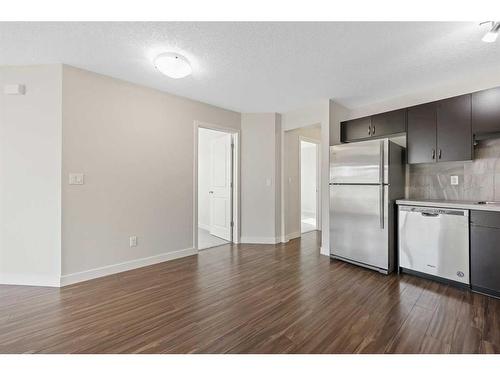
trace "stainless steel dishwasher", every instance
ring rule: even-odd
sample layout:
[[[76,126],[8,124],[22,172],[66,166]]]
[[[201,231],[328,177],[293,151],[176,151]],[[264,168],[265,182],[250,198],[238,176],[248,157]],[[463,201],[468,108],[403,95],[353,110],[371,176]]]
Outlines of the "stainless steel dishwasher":
[[[469,210],[409,206],[399,206],[399,265],[403,272],[407,271],[426,274],[464,284],[469,284]]]

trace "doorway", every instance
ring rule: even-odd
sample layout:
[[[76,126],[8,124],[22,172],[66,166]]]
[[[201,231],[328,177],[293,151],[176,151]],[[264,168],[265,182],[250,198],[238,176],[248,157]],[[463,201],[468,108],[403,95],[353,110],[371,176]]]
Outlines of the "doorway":
[[[235,189],[238,185],[236,181],[237,171],[237,148],[238,132],[196,124],[197,146],[195,172],[196,189],[195,198],[195,233],[194,237],[195,247],[200,250],[214,247],[237,241],[237,235],[235,228],[237,213],[236,194]]]
[[[302,234],[312,231],[319,230],[320,212],[320,199],[319,190],[320,184],[319,149],[319,145],[318,141],[300,137],[300,208],[301,230]]]

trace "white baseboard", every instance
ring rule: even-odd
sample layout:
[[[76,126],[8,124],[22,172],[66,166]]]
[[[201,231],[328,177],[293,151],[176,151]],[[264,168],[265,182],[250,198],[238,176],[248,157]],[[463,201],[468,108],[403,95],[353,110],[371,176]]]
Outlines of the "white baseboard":
[[[64,286],[88,280],[105,276],[130,270],[155,264],[175,259],[197,254],[198,250],[191,248],[173,251],[153,256],[133,260],[125,262],[88,270],[61,276],[60,285]]]
[[[295,232],[287,234],[286,237],[286,242],[287,242],[293,239],[301,237],[302,233],[299,231],[300,232]]]
[[[284,236],[276,237],[277,238],[271,237],[241,237],[240,242],[240,243],[247,244],[270,244],[285,243],[292,239],[301,237],[301,232],[294,232]]]
[[[47,275],[25,274],[0,273],[0,284],[11,285],[41,286],[56,287],[60,286],[60,275]]]
[[[245,244],[275,244],[280,242],[279,239],[271,237],[241,237],[240,242],[240,243]]]
[[[281,243],[285,243],[293,239],[301,237],[302,233],[300,232],[294,232],[292,233],[286,234],[286,235],[281,237],[280,241]]]
[[[211,228],[210,225],[206,224],[198,223],[198,227],[207,231],[210,231]]]

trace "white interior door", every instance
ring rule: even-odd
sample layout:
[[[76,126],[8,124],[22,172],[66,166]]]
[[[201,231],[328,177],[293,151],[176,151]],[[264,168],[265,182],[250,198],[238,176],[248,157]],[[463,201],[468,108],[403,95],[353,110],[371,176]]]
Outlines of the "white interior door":
[[[231,229],[232,211],[231,190],[232,152],[231,145],[232,135],[226,134],[219,138],[212,140],[211,145],[210,178],[210,234],[231,241]]]
[[[300,143],[301,150],[300,155],[300,192],[301,214],[301,232],[304,233],[313,230],[318,230],[319,226],[319,191],[318,144],[312,142],[301,140]]]

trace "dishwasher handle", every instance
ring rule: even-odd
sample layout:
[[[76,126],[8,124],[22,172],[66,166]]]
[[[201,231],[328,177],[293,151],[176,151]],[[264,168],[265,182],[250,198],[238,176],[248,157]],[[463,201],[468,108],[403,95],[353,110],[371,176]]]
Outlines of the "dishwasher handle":
[[[423,216],[431,217],[435,217],[441,215],[449,215],[469,217],[469,210],[463,209],[442,208],[434,207],[423,206],[419,206],[399,205],[399,211],[404,211],[411,212],[417,214],[419,213]]]
[[[427,217],[437,217],[441,214],[437,213],[425,212],[421,212],[421,215]]]

